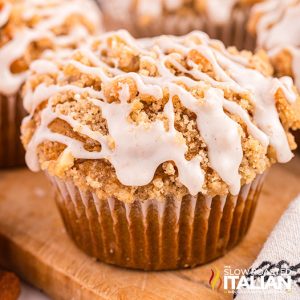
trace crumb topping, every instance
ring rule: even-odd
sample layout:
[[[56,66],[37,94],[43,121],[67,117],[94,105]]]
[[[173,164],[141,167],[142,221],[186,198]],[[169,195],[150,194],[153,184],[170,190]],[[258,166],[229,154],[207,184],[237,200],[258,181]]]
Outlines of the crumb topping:
[[[41,1],[19,0],[0,0],[0,62],[1,66],[0,75],[1,79],[0,84],[0,92],[6,95],[15,94],[19,90],[21,85],[25,80],[27,71],[31,62],[40,57],[47,52],[48,56],[53,51],[60,50],[62,55],[66,49],[74,50],[87,36],[101,31],[101,16],[96,6],[92,1],[74,0],[59,0]],[[85,9],[81,9],[84,5]]]
[[[171,194],[179,197],[188,194],[224,195],[228,193],[237,194],[241,186],[250,182],[276,161],[287,162],[293,157],[291,150],[296,146],[289,130],[300,127],[300,99],[289,78],[276,79],[272,77],[272,69],[263,51],[254,55],[246,51],[239,52],[233,48],[226,49],[221,42],[210,40],[203,32],[194,32],[183,37],[163,36],[151,39],[133,39],[125,30],[102,35],[76,51],[67,59],[38,60],[31,66],[31,74],[24,87],[25,106],[30,114],[23,122],[22,139],[27,150],[26,159],[30,168],[34,170],[41,168],[55,176],[74,181],[80,188],[93,190],[102,199],[113,196],[122,201],[131,202],[135,200],[162,199]]]

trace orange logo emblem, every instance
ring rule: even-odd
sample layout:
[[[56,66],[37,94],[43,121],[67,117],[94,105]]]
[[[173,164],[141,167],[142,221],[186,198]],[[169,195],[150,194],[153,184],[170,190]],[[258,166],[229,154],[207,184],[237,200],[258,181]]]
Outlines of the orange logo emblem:
[[[217,287],[217,290],[219,290],[222,284],[222,280],[219,269],[217,267],[213,267],[215,268],[211,269],[211,276],[209,280],[209,284],[213,290],[216,288],[216,285]],[[218,284],[218,287],[217,285]]]

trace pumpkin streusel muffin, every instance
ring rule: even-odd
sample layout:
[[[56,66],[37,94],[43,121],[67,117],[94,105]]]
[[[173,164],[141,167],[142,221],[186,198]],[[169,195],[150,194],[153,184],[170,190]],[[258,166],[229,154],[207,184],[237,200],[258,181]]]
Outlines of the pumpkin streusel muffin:
[[[252,36],[247,34],[246,27],[248,15],[252,5],[262,0],[231,0],[227,1],[219,0],[178,0],[174,1],[170,0],[130,0],[126,1],[118,0],[112,0],[108,1],[102,0],[98,0],[104,12],[104,19],[108,28],[113,29],[125,28],[131,32],[135,37],[147,37],[162,34],[170,34],[181,35],[197,29],[207,32],[211,37],[220,39],[228,46],[233,45],[241,49],[254,49],[254,40]]]
[[[248,230],[256,205],[265,172],[275,162],[287,163],[293,156],[291,149],[295,148],[294,140],[289,130],[300,126],[300,116],[294,113],[300,101],[289,77],[279,79],[271,77],[272,69],[263,53],[255,55],[245,51],[239,52],[234,48],[226,49],[220,41],[210,39],[203,32],[194,32],[183,37],[163,36],[150,39],[134,39],[125,30],[102,35],[64,60],[39,60],[32,64],[31,73],[25,86],[25,103],[30,115],[23,120],[22,139],[27,150],[26,161],[32,171],[45,170],[56,189],[58,206],[69,234],[84,251],[104,262],[126,267],[150,270],[173,269],[193,266],[207,262],[221,255],[238,243]]]
[[[300,20],[300,0],[269,0],[255,6],[254,6],[249,23],[249,29],[251,33],[257,37],[257,47],[263,49],[267,52],[274,67],[275,73],[278,77],[287,75],[293,78],[299,91],[300,89]],[[300,134],[298,130],[296,134],[298,143],[300,143]]]
[[[278,76],[288,75],[294,78],[297,88],[300,89],[300,24],[299,20],[300,14],[300,0],[270,0],[257,5],[253,8],[250,21],[249,22],[249,29],[257,38],[257,47],[266,50],[270,57]]]
[[[22,107],[21,92],[22,85],[27,75],[29,66],[32,61],[39,57],[47,51],[49,56],[51,51],[55,51],[60,49],[62,53],[68,49],[76,48],[88,35],[99,32],[101,28],[101,17],[97,7],[92,1],[76,0],[49,0],[45,1],[23,0],[0,0],[0,167],[8,167],[20,165],[24,163],[24,157],[23,148],[20,142],[20,124],[25,112]]]

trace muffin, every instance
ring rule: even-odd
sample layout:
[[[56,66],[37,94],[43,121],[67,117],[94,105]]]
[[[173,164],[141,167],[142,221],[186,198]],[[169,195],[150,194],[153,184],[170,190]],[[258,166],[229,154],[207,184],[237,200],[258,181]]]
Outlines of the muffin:
[[[167,36],[145,39],[135,39],[125,31],[105,33],[91,41],[64,60],[39,60],[34,63],[24,89],[26,107],[29,113],[22,124],[22,140],[27,150],[26,161],[32,171],[44,170],[56,189],[56,200],[68,233],[79,247],[89,254],[104,262],[130,268],[149,270],[175,269],[202,264],[222,255],[240,241],[249,228],[266,171],[275,162],[287,163],[293,156],[291,150],[296,146],[289,130],[300,126],[299,115],[295,113],[300,104],[299,97],[289,77],[273,78],[271,66],[262,52],[254,55],[247,51],[239,52],[234,48],[226,49],[221,42],[209,39],[204,32],[194,32],[183,37]]]
[[[300,1],[296,0],[270,0],[254,6],[249,23],[249,30],[256,35],[257,41],[257,47],[265,49],[268,53],[274,66],[277,75],[280,76],[287,75],[294,78],[297,88],[300,89],[300,50],[299,45],[300,33],[300,24],[298,20],[300,13]]]
[[[185,0],[173,1],[157,0],[153,1],[145,0],[132,0],[126,1],[114,0],[108,1],[102,0],[98,0],[103,8],[105,21],[108,28],[113,29],[125,28],[137,37],[147,37],[162,34],[169,34],[182,35],[194,30],[202,30],[206,32],[213,38],[221,39],[227,46],[234,45],[241,49],[250,49],[254,48],[254,40],[250,35],[246,34],[246,24],[249,11],[253,4],[260,0],[232,0],[228,1],[212,0]]]
[[[276,76],[292,76],[299,91],[300,89],[300,24],[299,20],[300,14],[300,0],[270,0],[254,6],[248,26],[250,31],[257,38],[257,47],[266,50],[274,67]],[[300,133],[296,132],[297,140],[300,144]]]
[[[92,1],[76,0],[58,0],[36,1],[14,0],[0,0],[0,112],[0,168],[20,165],[24,164],[24,157],[23,148],[20,142],[20,124],[25,112],[22,107],[21,92],[22,85],[27,75],[30,63],[46,52],[49,56],[51,51],[61,51],[61,56],[68,49],[76,48],[88,35],[99,32],[101,28],[101,17],[97,7]],[[86,9],[81,9],[84,5]]]

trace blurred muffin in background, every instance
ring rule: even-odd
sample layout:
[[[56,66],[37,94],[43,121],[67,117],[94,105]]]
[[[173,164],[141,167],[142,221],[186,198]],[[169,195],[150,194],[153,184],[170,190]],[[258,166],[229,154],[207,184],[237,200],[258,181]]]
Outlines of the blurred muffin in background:
[[[0,168],[22,165],[24,162],[24,157],[23,148],[20,141],[20,124],[25,112],[22,106],[21,88],[27,76],[30,63],[42,55],[51,55],[51,51],[60,51],[62,56],[66,50],[75,48],[90,35],[97,33],[102,31],[101,16],[98,8],[92,0],[53,0],[41,1],[19,0],[0,0],[0,113]]]
[[[275,70],[275,75],[279,77],[287,75],[293,78],[299,91],[300,89],[300,0],[269,0],[254,6],[248,26],[249,30],[257,40],[257,48],[265,50],[269,56],[272,64]],[[300,142],[300,134],[298,130],[296,133],[298,145]]]
[[[125,31],[116,31],[99,36],[64,60],[44,59],[34,62],[24,89],[26,107],[29,114],[23,122],[22,137],[26,150],[26,162],[33,171],[44,170],[56,188],[58,206],[69,234],[80,248],[102,261],[126,267],[150,270],[174,269],[193,266],[207,262],[225,253],[242,239],[250,225],[266,171],[275,162],[286,163],[294,156],[291,151],[296,146],[290,129],[300,127],[299,96],[290,77],[272,78],[273,69],[263,53],[240,52],[233,48],[226,49],[220,41],[210,39],[204,32],[193,32],[185,36],[162,36],[145,39],[135,39]]]
[[[108,1],[102,0],[98,0],[104,12],[104,18],[107,28],[114,29],[124,28],[130,31],[135,37],[148,37],[163,34],[182,35],[194,30],[201,30],[207,32],[211,38],[216,38],[221,40],[228,46],[233,45],[240,49],[253,49],[254,45],[254,40],[251,36],[247,34],[246,25],[249,12],[253,4],[259,2],[259,0],[230,0],[228,1],[218,0],[128,0],[124,1],[120,0],[112,0]]]

